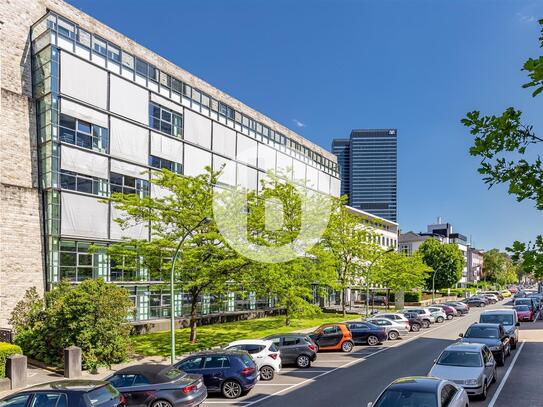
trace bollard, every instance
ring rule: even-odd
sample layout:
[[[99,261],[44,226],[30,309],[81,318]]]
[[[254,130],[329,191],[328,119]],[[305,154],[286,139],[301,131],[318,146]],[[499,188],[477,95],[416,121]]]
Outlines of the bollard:
[[[27,382],[27,357],[22,355],[14,355],[7,358],[6,369],[6,375],[11,381],[11,389],[16,389],[21,388],[26,386]]]
[[[64,378],[76,378],[81,376],[82,372],[82,363],[81,348],[74,346],[70,346],[64,350]]]

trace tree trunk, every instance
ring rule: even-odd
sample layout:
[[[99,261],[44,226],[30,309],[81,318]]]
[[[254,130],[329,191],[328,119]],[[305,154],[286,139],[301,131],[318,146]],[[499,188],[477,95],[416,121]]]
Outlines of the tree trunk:
[[[191,343],[195,343],[197,338],[197,321],[198,323],[197,316],[197,300],[198,296],[193,294],[191,302],[190,327],[190,341]]]
[[[342,291],[342,311],[343,317],[346,317],[346,289],[345,287]]]
[[[290,326],[291,322],[291,320],[288,305],[285,308],[285,326]]]

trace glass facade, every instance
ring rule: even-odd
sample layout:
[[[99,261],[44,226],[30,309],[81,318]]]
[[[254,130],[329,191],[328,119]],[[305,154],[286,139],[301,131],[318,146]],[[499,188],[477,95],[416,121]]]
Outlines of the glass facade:
[[[332,151],[338,158],[342,188],[342,194],[348,194],[348,204],[353,207],[397,223],[397,129],[380,129],[372,130],[353,130],[348,139],[333,139]]]

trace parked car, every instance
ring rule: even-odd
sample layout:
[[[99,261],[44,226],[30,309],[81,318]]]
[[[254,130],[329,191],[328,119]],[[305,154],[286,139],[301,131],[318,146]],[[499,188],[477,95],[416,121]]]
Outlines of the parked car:
[[[469,313],[469,308],[466,304],[459,301],[448,301],[450,302],[446,302],[445,305],[448,305],[456,309],[458,315],[464,315]]]
[[[385,318],[399,323],[404,324],[405,328],[409,331],[411,326],[408,320],[403,313],[377,313],[371,318]]]
[[[497,309],[495,310],[488,310],[484,311],[480,314],[479,321],[481,323],[494,323],[502,325],[506,333],[510,339],[510,345],[511,349],[516,349],[518,341],[520,323],[518,322],[518,318],[516,310],[512,309]]]
[[[491,350],[498,365],[503,366],[505,362],[505,357],[510,355],[511,350],[510,345],[510,339],[505,330],[501,324],[481,323],[474,323],[468,328],[464,334],[460,333],[461,342],[468,343],[478,343],[485,344]]]
[[[351,332],[353,341],[356,345],[363,344],[367,344],[373,346],[380,344],[388,338],[385,328],[375,325],[369,322],[352,321],[345,323]]]
[[[515,299],[514,304],[514,306],[521,305],[527,305],[533,310],[534,314],[537,314],[538,310],[538,303],[536,299],[528,297],[523,297],[525,298],[519,298]]]
[[[410,329],[409,321],[395,321],[385,318],[371,318],[366,321],[377,326],[381,328],[384,328],[388,339],[395,340],[403,336],[407,335]]]
[[[44,406],[75,407],[118,407],[125,406],[125,398],[119,391],[106,381],[84,380],[66,380],[64,381],[56,381],[31,387],[10,395],[0,400],[0,407],[20,407],[31,406],[40,407]]]
[[[317,358],[317,346],[309,336],[302,334],[290,334],[278,334],[265,337],[266,340],[271,340],[280,351],[282,364],[294,364],[301,368],[308,368]]]
[[[487,301],[485,299],[478,297],[477,297],[473,296],[475,297],[470,297],[465,299],[464,301],[467,306],[470,307],[484,307],[487,305]]]
[[[203,375],[204,383],[209,393],[220,393],[225,397],[229,399],[235,399],[248,392],[253,388],[259,379],[259,374],[256,364],[248,353],[244,351],[232,350],[218,350],[216,351],[204,351],[191,355],[175,364],[173,366],[187,373]]]
[[[176,368],[157,364],[148,364],[146,365],[136,365],[124,368],[105,379],[119,391],[125,398],[127,406],[166,407],[199,406],[207,397],[207,390],[204,384],[202,375],[196,374],[188,374]]]
[[[526,297],[526,293],[523,291],[520,290],[515,293],[514,293],[513,297],[515,300],[519,298],[524,298]]]
[[[351,332],[346,324],[340,323],[335,324],[326,324],[322,325],[313,332],[309,334],[310,338],[317,344],[319,350],[340,350],[344,352],[350,352],[354,349],[354,344]]]
[[[421,321],[423,328],[427,328],[432,324],[436,322],[435,318],[434,317],[430,311],[426,308],[408,308],[410,309],[406,309],[402,312],[410,312],[415,313],[419,315],[419,320]]]
[[[499,292],[501,293],[499,294],[501,294],[503,298],[508,298],[512,296],[512,292],[509,290],[503,290]]]
[[[256,340],[241,340],[235,341],[225,346],[226,350],[232,349],[244,351],[250,354],[254,361],[260,374],[260,378],[264,381],[269,381],[273,379],[276,373],[280,372],[282,362],[279,350],[272,341],[268,340],[254,339]]]
[[[497,376],[497,372],[496,363],[491,352],[486,345],[478,343],[456,343],[449,346],[438,356],[428,375],[452,381],[461,386],[465,389],[468,395],[474,395],[478,396],[482,399],[486,399],[490,384],[496,382]]]
[[[533,308],[526,304],[522,304],[518,305],[515,305],[514,308],[517,314],[519,322],[520,321],[527,321],[531,322],[534,321],[535,317],[535,313],[533,309]]]
[[[378,306],[387,306],[389,302],[387,296],[383,295],[374,295],[370,294],[369,299],[369,304],[375,305]],[[366,295],[363,293],[360,298],[361,302],[365,303],[366,301]]]
[[[430,306],[428,309],[434,317],[436,322],[440,323],[444,322],[447,317],[447,316],[444,310],[440,307],[436,307]]]
[[[417,407],[421,406],[428,407],[465,407],[469,405],[469,400],[466,391],[460,386],[452,381],[431,377],[407,377],[397,379],[388,386],[379,396],[375,402],[368,403],[367,407],[381,407],[402,406]]]
[[[446,317],[447,320],[451,320],[456,316],[458,315],[458,311],[453,307],[449,305],[445,304],[430,304],[432,305],[428,308],[433,307],[438,307],[442,309],[445,313]]]
[[[478,295],[495,295],[497,300],[500,301],[504,299],[504,297],[501,291],[482,291],[484,292],[479,292]]]
[[[489,300],[490,304],[496,304],[499,300],[499,298],[494,294],[489,293],[485,293],[480,296],[481,297],[483,297]]]
[[[423,327],[422,323],[419,318],[419,315],[415,313],[410,312],[406,312],[402,315],[404,315],[408,321],[410,325],[410,330],[414,332],[419,332],[422,327]]]

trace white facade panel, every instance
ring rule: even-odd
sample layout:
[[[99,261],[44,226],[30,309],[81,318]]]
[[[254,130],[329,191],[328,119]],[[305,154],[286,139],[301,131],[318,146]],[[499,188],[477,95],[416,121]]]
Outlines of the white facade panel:
[[[306,166],[306,175],[307,183],[306,185],[311,188],[316,189],[318,188],[318,173],[319,171],[315,168],[310,166]]]
[[[257,141],[239,133],[238,132],[237,141],[237,160],[251,165],[256,166],[257,162],[257,157],[258,153],[257,148]]]
[[[61,59],[60,80],[61,92],[87,103],[94,105],[103,109],[107,109],[107,73],[88,62],[82,60],[72,55],[65,52],[61,52]]]
[[[142,179],[148,179],[147,173],[145,172],[149,170],[146,168],[116,160],[112,159],[110,165],[110,170],[111,172],[130,176]]]
[[[204,117],[187,109],[186,108],[184,119],[184,139],[193,143],[211,150],[211,120]]]
[[[113,117],[111,118],[110,141],[110,154],[115,157],[123,158],[131,161],[146,165],[148,164],[148,152],[149,148],[148,143],[149,131],[142,127],[135,125],[123,120]]]
[[[275,172],[276,160],[276,150],[264,144],[258,143],[258,167],[266,172],[271,170]]]
[[[331,177],[330,193],[332,196],[339,197],[340,195],[340,180],[334,177]]]
[[[61,145],[61,169],[105,179],[109,179],[108,164],[108,158],[105,156],[92,153],[69,147],[65,145]]]
[[[148,239],[148,232],[149,234],[148,224],[141,223],[128,225],[125,229],[122,229],[118,222],[114,220],[125,216],[125,212],[118,209],[112,206],[111,211],[110,238],[114,240],[120,240],[125,237],[129,238],[138,239]]]
[[[108,235],[108,204],[103,203],[97,198],[69,193],[64,190],[61,194],[61,232],[62,236],[77,237],[97,239],[107,239]]]
[[[213,170],[218,171],[222,169],[221,175],[219,177],[219,182],[229,185],[234,186],[236,185],[236,164],[234,161],[226,159],[220,156],[213,155]]]
[[[166,159],[171,161],[179,163],[183,163],[183,143],[179,141],[155,132],[151,132],[151,155]]]
[[[128,81],[113,75],[110,77],[110,110],[121,115],[136,121],[147,125],[149,121],[149,92],[146,90]]]
[[[254,169],[246,166],[242,164],[237,164],[237,184],[242,187],[251,190],[257,190],[258,186],[258,172]]]
[[[330,193],[330,176],[322,171],[318,171],[318,191],[328,194]]]
[[[185,149],[184,175],[189,176],[195,176],[206,173],[205,166],[211,166],[211,153],[196,147],[186,144]]]
[[[218,153],[231,158],[235,158],[236,154],[236,132],[228,128],[217,123],[213,122],[213,152]]]
[[[278,175],[282,175],[289,179],[292,179],[293,165],[293,159],[289,156],[280,152],[277,152],[277,156],[276,171]]]
[[[305,184],[306,180],[306,165],[298,160],[294,159],[293,160],[293,180],[298,183]]]
[[[84,106],[67,99],[62,98],[60,104],[60,109],[61,113],[92,123],[105,128],[109,128],[108,119],[108,115],[93,109]]]
[[[154,93],[151,93],[151,101],[152,101],[166,108],[178,113],[182,115],[184,113],[183,111],[183,107],[161,96]]]

